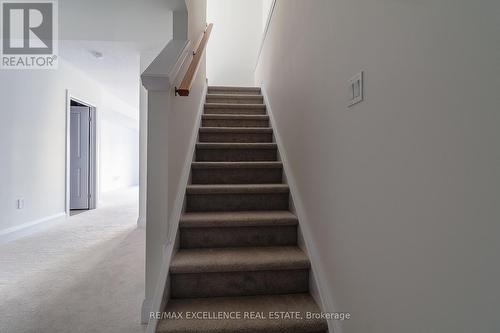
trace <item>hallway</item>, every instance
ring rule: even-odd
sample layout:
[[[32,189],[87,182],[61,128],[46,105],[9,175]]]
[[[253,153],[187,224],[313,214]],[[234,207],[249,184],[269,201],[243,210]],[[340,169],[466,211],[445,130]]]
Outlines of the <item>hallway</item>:
[[[0,244],[0,312],[2,316],[0,323],[0,332],[35,332],[40,333],[61,332],[144,332],[144,328],[140,326],[139,309],[144,296],[144,257],[145,231],[137,228],[137,187],[105,194],[99,209],[75,215],[66,220],[56,222],[33,234],[6,244]]]

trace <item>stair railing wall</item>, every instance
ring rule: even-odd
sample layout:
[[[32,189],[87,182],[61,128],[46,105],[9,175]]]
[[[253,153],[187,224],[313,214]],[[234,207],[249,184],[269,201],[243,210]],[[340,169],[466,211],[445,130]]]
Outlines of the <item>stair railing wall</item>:
[[[197,67],[191,77],[189,97],[176,97],[175,87],[189,71],[190,61],[197,56],[198,48],[194,49],[192,41],[174,38],[180,35],[174,33],[174,37],[159,54],[141,76],[142,82],[148,93],[147,168],[146,238],[146,282],[145,299],[143,303],[141,321],[148,324],[147,332],[155,332],[157,320],[150,319],[150,313],[161,311],[167,299],[168,272],[170,261],[176,247],[174,242],[178,221],[175,217],[179,205],[178,200],[174,200],[175,194],[181,186],[185,187],[189,174],[183,176],[181,166],[184,159],[191,161],[189,139],[196,127],[196,118],[203,103],[206,87],[204,52],[200,53]],[[206,23],[197,22],[202,18],[191,18],[185,13],[174,14],[175,23],[178,27],[184,25],[199,32],[195,35],[200,35],[205,32]]]

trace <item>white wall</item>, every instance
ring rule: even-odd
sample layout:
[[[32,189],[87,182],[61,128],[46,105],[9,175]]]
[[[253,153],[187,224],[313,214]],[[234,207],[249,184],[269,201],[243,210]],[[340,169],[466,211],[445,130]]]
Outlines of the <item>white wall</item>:
[[[100,135],[98,138],[99,164],[99,192],[106,192],[137,185],[139,184],[139,107],[140,81],[139,75],[140,71],[140,60],[138,56],[133,63],[129,63],[125,70],[128,74],[126,79],[134,85],[136,89],[132,89],[131,95],[135,91],[135,96],[130,96],[126,102],[114,94],[114,90],[108,85],[103,85],[100,80],[95,80],[101,88],[102,93],[98,113],[98,131]],[[99,78],[100,74],[95,76]],[[120,87],[112,87],[116,89]]]
[[[352,320],[336,324],[344,329],[335,332],[371,333],[422,332],[499,332],[500,266],[498,262],[500,226],[500,93],[500,2],[455,0],[419,1],[385,0],[374,1],[348,0],[279,0],[257,73],[257,79],[268,95],[291,170],[301,197],[306,219],[301,221],[311,232],[313,245],[320,255],[314,259],[323,270],[327,288],[323,294],[332,300],[334,310],[352,312]],[[347,80],[361,70],[366,72],[366,101],[352,108],[347,108]]]
[[[110,111],[104,113],[101,119],[100,162],[100,191],[105,192],[115,190],[131,186],[135,186],[139,184],[139,145],[138,122],[121,114],[114,111]]]
[[[207,54],[207,75],[210,85],[254,86],[254,70],[257,59],[257,55],[262,37],[263,6],[261,0],[207,0],[207,22],[215,23],[209,43]]]
[[[147,100],[148,98],[147,91],[141,82],[139,96],[140,111],[139,128],[139,209],[138,226],[142,228],[146,228],[147,194],[147,148],[148,132],[147,134],[148,122],[147,118],[148,110],[148,104]],[[149,65],[152,57],[146,57],[141,54],[140,63],[140,71],[142,74]]]
[[[114,165],[107,155],[101,155],[109,151],[107,147],[118,131],[124,140],[123,145],[138,139],[138,131],[131,130],[125,134],[124,129],[115,128],[113,132],[107,130],[108,117],[113,117],[115,107],[130,107],[108,92],[104,87],[61,58],[59,70],[49,71],[45,70],[25,71],[0,71],[0,98],[1,102],[0,145],[1,159],[0,182],[2,186],[0,190],[0,232],[64,212],[65,208],[66,116],[66,92],[68,88],[71,94],[97,107],[98,119],[98,139],[104,149],[99,155],[101,190],[110,189],[108,177],[116,177],[116,171],[120,166]],[[132,168],[125,174],[120,173],[122,186],[137,184],[137,171]],[[16,209],[16,199],[24,199],[25,207],[21,210]],[[131,150],[129,156],[131,165],[137,164],[138,159]]]

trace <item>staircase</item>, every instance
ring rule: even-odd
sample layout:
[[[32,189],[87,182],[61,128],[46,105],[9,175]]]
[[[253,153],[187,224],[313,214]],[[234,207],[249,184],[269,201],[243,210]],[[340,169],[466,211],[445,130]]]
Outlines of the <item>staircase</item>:
[[[173,333],[228,333],[237,332],[260,333],[324,333],[328,329],[325,321],[317,319],[306,319],[306,312],[319,313],[320,309],[309,294],[310,263],[307,256],[297,245],[298,218],[289,211],[289,187],[283,183],[283,164],[278,161],[277,146],[273,141],[273,132],[259,88],[209,87],[192,169],[191,183],[186,190],[186,211],[180,221],[179,239],[180,247],[172,260],[170,270],[170,299],[164,311],[168,313],[183,313],[183,318],[160,320],[156,332]],[[232,319],[218,320],[213,318],[187,319],[186,313],[206,312],[211,315],[222,313],[233,316]]]

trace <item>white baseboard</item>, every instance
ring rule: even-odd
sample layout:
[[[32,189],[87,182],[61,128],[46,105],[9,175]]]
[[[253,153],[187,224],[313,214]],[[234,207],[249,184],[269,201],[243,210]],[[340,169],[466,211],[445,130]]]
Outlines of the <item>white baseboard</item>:
[[[302,199],[296,185],[296,181],[288,163],[287,153],[281,138],[274,116],[272,109],[272,105],[265,87],[261,87],[262,94],[266,105],[271,124],[272,125],[275,139],[283,165],[284,170],[287,182],[289,186],[296,214],[298,218],[303,241],[309,255],[312,271],[312,278],[315,279],[316,293],[319,297],[322,311],[332,313],[336,311],[331,297],[332,293],[325,280],[325,273],[322,267],[318,262],[318,251],[309,227],[310,224],[305,213]],[[329,333],[342,333],[339,323],[333,321],[328,321]]]
[[[62,212],[57,214],[46,217],[39,219],[17,226],[8,228],[0,231],[0,243],[3,243],[15,240],[21,237],[29,235],[35,232],[40,229],[47,224],[66,217],[66,213]]]

